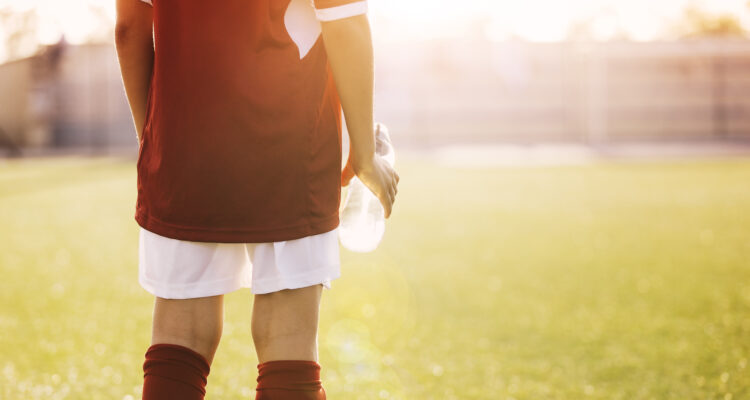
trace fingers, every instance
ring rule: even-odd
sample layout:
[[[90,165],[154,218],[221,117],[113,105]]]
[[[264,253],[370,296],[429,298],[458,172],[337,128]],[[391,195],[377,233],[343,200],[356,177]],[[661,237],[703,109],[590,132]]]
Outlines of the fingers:
[[[375,193],[384,209],[384,217],[389,218],[391,214],[393,205],[398,191],[398,183],[400,178],[393,168],[385,162],[381,160],[377,171],[377,175],[372,177],[374,182],[369,180],[367,174],[360,177],[366,185],[370,187],[373,193]],[[344,176],[346,169],[342,175],[342,183],[345,181]],[[373,182],[372,184],[367,182]]]
[[[342,172],[341,177],[341,186],[343,187],[348,185],[350,181],[355,175],[355,174],[351,165],[351,163],[347,162]]]
[[[394,197],[392,197],[390,193],[386,193],[381,199],[381,204],[383,205],[385,218],[389,218],[390,214],[391,214]]]
[[[391,184],[389,192],[389,194],[391,201],[391,210],[394,202],[395,204],[395,199],[398,192],[398,183],[400,179],[399,175],[397,174],[395,170],[392,170],[392,177]]]
[[[391,213],[393,205],[395,202],[396,195],[398,191],[397,186],[397,178],[391,180],[390,184],[388,187],[386,196],[387,200],[387,206],[383,208],[387,209],[385,213],[385,218],[389,217]]]

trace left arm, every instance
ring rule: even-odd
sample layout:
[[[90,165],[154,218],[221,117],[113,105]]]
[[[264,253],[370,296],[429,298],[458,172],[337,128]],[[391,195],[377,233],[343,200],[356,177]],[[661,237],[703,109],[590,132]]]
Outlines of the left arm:
[[[154,46],[152,33],[153,15],[152,7],[140,0],[116,0],[117,15],[115,29],[115,43],[124,86],[132,114],[139,143],[145,121],[146,103],[154,61]]]

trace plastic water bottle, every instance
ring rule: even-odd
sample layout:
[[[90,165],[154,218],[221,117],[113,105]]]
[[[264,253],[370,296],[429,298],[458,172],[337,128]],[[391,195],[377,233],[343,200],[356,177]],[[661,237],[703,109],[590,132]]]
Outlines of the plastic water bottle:
[[[375,249],[382,239],[385,229],[385,221],[384,210],[378,198],[355,176],[350,181],[341,214],[339,230],[339,237],[343,246],[352,251],[359,252],[369,252]],[[375,130],[376,156],[383,157],[393,168],[395,161],[395,154],[387,128],[383,123],[375,123]]]

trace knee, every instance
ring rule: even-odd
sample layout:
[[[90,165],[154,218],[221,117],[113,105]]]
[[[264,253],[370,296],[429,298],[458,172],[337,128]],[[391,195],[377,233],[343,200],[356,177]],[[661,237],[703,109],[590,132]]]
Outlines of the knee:
[[[215,353],[220,341],[222,333],[221,328],[207,329],[204,328],[191,330],[173,330],[159,329],[155,326],[153,331],[152,340],[152,344],[164,343],[165,344],[173,344],[186,347],[200,354],[211,364]]]
[[[152,336],[152,344],[163,343],[180,345],[191,349],[201,354],[210,362],[212,359],[221,339],[222,333],[222,324],[219,322],[215,323],[211,323],[202,319],[184,320],[179,320],[179,318],[161,318],[154,321]]]
[[[252,331],[253,339],[260,362],[271,360],[317,360],[317,335],[318,313],[320,294],[319,288],[309,288],[284,291],[263,295],[256,295],[252,320]]]
[[[180,345],[191,349],[205,356],[207,360],[211,360],[221,338],[222,333],[223,319],[221,298],[200,298],[202,299],[178,300],[157,299],[154,315],[154,319],[152,339],[152,344],[163,343]]]
[[[254,342],[258,344],[266,344],[272,342],[280,342],[313,340],[317,337],[318,319],[318,301],[310,301],[294,298],[295,293],[291,291],[282,291],[269,294],[256,296],[253,313],[251,330]]]
[[[264,321],[254,321],[251,327],[251,334],[256,347],[261,347],[272,343],[287,342],[299,342],[308,339],[315,339],[317,332],[315,326],[310,326],[289,321],[270,320]]]
[[[196,346],[206,347],[207,348],[216,349],[218,346],[222,336],[222,326],[214,326],[212,327],[200,327],[194,331],[191,337]]]
[[[260,363],[272,360],[317,360],[317,333],[316,329],[290,325],[270,327],[261,327],[254,323],[252,331],[253,340],[258,358]]]

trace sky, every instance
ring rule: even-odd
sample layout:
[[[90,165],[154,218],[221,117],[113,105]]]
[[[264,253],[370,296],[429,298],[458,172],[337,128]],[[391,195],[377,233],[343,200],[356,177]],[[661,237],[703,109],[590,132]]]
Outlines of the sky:
[[[563,40],[574,21],[593,20],[593,32],[597,39],[605,40],[619,33],[624,33],[633,40],[645,41],[663,38],[667,30],[678,21],[686,8],[691,5],[712,13],[729,13],[738,17],[750,31],[750,0],[525,0],[521,1],[495,0],[369,0],[370,13],[377,39],[386,41],[393,40],[438,38],[448,36],[458,36],[479,30],[491,40],[501,40],[511,37],[519,37],[532,41],[549,42]],[[101,19],[89,10],[89,5],[98,6],[110,21],[115,21],[115,0],[0,0],[0,7],[10,7],[14,10],[37,8],[42,23],[37,39],[42,43],[55,43],[63,32],[70,43],[87,42],[98,23],[101,29]],[[4,50],[0,46],[0,60]],[[0,25],[0,36],[4,34]]]
[[[732,14],[740,18],[746,28],[750,29],[750,2],[746,0],[525,0],[521,1],[495,0],[370,0],[370,7],[376,17],[392,21],[402,29],[395,30],[398,35],[408,34],[414,36],[432,37],[451,34],[472,29],[478,18],[488,19],[489,25],[485,27],[485,34],[491,38],[499,40],[514,36],[529,40],[546,42],[563,40],[572,22],[594,18],[594,33],[602,40],[606,40],[621,30],[634,40],[648,41],[664,37],[665,31],[681,17],[687,7],[693,6],[710,13]]]

